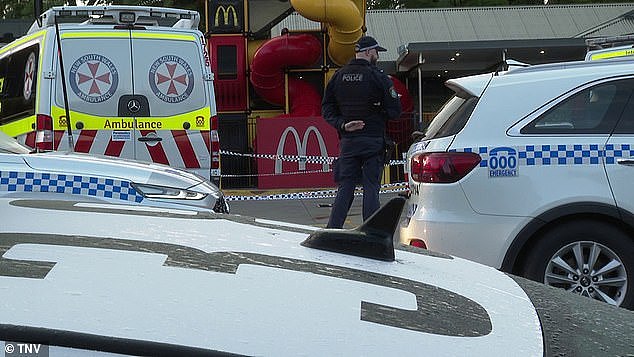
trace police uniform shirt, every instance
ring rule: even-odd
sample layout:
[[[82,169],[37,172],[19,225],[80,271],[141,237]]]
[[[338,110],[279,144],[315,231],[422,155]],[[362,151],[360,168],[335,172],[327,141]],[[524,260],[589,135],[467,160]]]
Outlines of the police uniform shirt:
[[[364,59],[353,59],[345,66],[339,69],[327,85],[322,104],[322,114],[325,120],[339,131],[342,136],[355,136],[384,137],[385,125],[387,120],[400,117],[401,105],[391,80],[377,68]],[[344,124],[354,120],[362,120],[366,123],[363,129],[351,132],[346,132],[342,129]]]

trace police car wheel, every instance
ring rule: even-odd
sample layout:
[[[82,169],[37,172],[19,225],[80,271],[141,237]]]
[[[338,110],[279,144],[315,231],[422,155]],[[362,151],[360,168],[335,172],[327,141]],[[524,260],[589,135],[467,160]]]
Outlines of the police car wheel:
[[[534,246],[526,261],[525,276],[530,279],[541,282],[551,286],[562,288],[573,293],[630,309],[634,308],[634,240],[620,229],[605,222],[593,221],[570,221],[556,226],[545,233]]]

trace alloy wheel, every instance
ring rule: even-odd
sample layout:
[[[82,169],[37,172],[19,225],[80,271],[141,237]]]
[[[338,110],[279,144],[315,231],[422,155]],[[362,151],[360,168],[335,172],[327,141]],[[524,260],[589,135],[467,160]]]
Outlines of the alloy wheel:
[[[627,291],[627,273],[624,265],[620,258],[607,246],[591,241],[579,241],[568,244],[557,251],[550,259],[544,275],[544,283],[551,286],[562,288],[585,297],[589,297],[618,306],[622,303]]]

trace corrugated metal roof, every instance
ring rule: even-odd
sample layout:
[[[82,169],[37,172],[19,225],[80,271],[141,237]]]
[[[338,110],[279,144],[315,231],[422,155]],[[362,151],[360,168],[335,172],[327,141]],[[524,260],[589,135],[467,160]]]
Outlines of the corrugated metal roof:
[[[612,24],[609,26],[593,32],[589,34],[593,37],[604,37],[613,36],[616,34],[634,34],[634,20],[625,20]]]
[[[619,20],[621,16],[634,11],[634,3],[617,4],[550,5],[542,6],[475,7],[459,8],[402,9],[394,10],[369,10],[366,15],[367,34],[376,38],[382,46],[387,48],[389,52],[381,54],[381,61],[395,61],[398,57],[398,46],[419,42],[438,42],[531,39],[613,36],[634,33],[634,20]],[[293,14],[273,28],[272,35],[278,34],[285,27],[291,30],[306,29],[320,29],[320,23],[310,21],[297,14]]]
[[[278,24],[271,29],[271,35],[272,37],[280,35],[283,29],[286,28],[292,31],[299,30],[304,30],[308,31],[313,30],[319,30],[321,27],[321,23],[310,20],[302,16],[296,12],[294,12],[283,20]]]
[[[634,17],[629,16],[627,17],[623,17],[605,24],[598,26],[583,33],[583,37],[608,37],[618,35],[630,34],[634,34]]]

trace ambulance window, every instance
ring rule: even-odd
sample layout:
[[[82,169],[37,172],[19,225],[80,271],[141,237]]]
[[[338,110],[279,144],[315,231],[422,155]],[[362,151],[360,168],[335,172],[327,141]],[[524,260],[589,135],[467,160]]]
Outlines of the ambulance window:
[[[133,66],[134,72],[131,80],[126,76],[125,61],[129,61],[129,52],[123,52],[121,56],[108,55],[110,61],[118,68],[119,80],[117,90],[112,96],[114,104],[123,95],[134,93],[145,96],[148,100],[150,115],[165,117],[178,115],[191,112],[205,107],[210,100],[205,89],[203,77],[203,58],[200,46],[196,40],[191,41],[173,40],[166,38],[157,43],[161,35],[157,33],[158,38],[142,38],[134,39],[132,50]],[[101,117],[111,108],[118,106],[110,104],[108,100],[104,100],[98,112]],[[115,43],[114,39],[107,39],[110,43],[123,49],[126,45],[122,40]],[[82,45],[78,42],[76,49],[80,52]],[[86,108],[86,112],[96,112],[91,108]]]
[[[29,116],[34,115],[35,111],[35,104],[39,45],[33,45],[4,57],[0,58],[0,125],[9,122]]]
[[[233,45],[221,45],[217,47],[218,69],[218,75],[219,79],[237,79],[237,47]]]
[[[620,80],[600,84],[583,90],[569,97],[552,108],[521,130],[522,134],[609,134],[613,129],[631,95],[633,87],[632,80]]]

